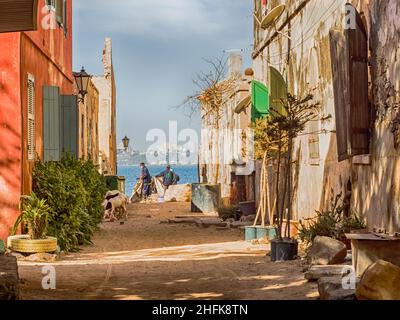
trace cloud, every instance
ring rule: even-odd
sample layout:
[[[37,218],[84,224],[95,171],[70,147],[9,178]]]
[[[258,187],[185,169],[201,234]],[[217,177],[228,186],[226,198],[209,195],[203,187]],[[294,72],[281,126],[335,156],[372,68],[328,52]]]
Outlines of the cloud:
[[[109,32],[125,34],[135,36],[146,37],[150,36],[160,38],[180,38],[191,33],[195,36],[208,35],[222,32],[227,30],[235,24],[240,16],[240,10],[246,10],[248,6],[245,2],[251,0],[146,0],[119,0],[115,1],[105,0],[79,0],[74,2],[75,8],[83,17],[90,20],[91,25]]]

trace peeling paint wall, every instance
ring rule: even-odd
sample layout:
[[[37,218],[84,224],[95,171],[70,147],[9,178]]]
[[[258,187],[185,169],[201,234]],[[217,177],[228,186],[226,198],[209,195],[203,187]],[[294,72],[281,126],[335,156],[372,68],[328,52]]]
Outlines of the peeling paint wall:
[[[390,232],[400,232],[400,150],[396,144],[400,133],[398,125],[400,102],[400,23],[398,18],[400,14],[400,2],[396,0],[379,1],[375,0],[368,3],[361,1],[356,1],[360,11],[364,11],[368,28],[371,52],[372,90],[372,100],[376,113],[376,118],[371,144],[371,166],[353,166],[352,178],[354,182],[354,195],[352,203],[354,209],[365,214],[370,228],[383,228]]]
[[[344,30],[346,0],[309,0],[306,5],[276,37],[263,49],[262,41],[271,37],[275,32],[275,28],[265,31],[255,31],[262,34],[255,36],[255,40],[262,38],[259,43],[255,43],[254,54],[254,62],[255,78],[268,84],[268,67],[272,66],[278,69],[287,80],[289,92],[299,96],[312,92],[316,101],[320,102],[322,119],[317,125],[309,126],[296,142],[295,153],[297,172],[295,187],[294,213],[298,219],[314,216],[316,211],[328,207],[332,196],[344,191],[350,180],[352,187],[352,210],[367,217],[369,228],[382,227],[391,232],[400,230],[400,163],[399,150],[395,149],[396,133],[400,142],[399,92],[400,88],[400,22],[398,18],[400,11],[400,2],[396,0],[378,1],[351,1],[365,19],[369,35],[369,45],[371,49],[371,94],[378,118],[374,122],[370,156],[360,157],[338,163],[337,152],[335,114],[329,42],[329,29]],[[309,157],[309,135],[315,128],[319,128],[319,161]],[[304,1],[285,1],[281,0],[268,5],[286,4],[286,11],[277,22],[277,27],[281,26],[287,18]]]
[[[293,183],[295,189],[293,210],[294,216],[299,219],[315,216],[315,210],[320,210],[326,208],[334,194],[343,190],[348,182],[350,164],[346,162],[338,163],[337,156],[335,125],[335,113],[329,45],[329,31],[332,26],[340,26],[342,12],[338,9],[345,5],[346,1],[320,1],[312,0],[306,6],[272,42],[262,50],[254,60],[255,78],[269,85],[269,66],[274,67],[279,70],[287,82],[289,92],[300,97],[304,96],[308,93],[313,93],[315,101],[321,103],[321,114],[324,121],[309,123],[305,131],[295,142],[294,154],[296,179]],[[276,1],[274,5],[286,3],[286,11],[277,22],[278,28],[290,14],[296,10],[301,1]],[[316,134],[319,141],[319,159],[310,159],[310,134]],[[276,30],[272,28],[263,32],[263,39],[268,39]],[[255,44],[255,52],[260,47]]]

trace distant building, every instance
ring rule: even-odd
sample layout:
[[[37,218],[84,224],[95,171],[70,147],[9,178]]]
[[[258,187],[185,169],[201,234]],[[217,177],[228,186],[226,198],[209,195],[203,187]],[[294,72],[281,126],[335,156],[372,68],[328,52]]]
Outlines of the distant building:
[[[229,86],[230,88],[223,91],[220,104],[218,111],[208,112],[207,101],[202,100],[202,130],[201,143],[199,155],[200,177],[200,183],[221,184],[222,202],[226,205],[255,200],[255,171],[251,169],[251,164],[253,160],[253,155],[251,154],[252,142],[248,145],[245,137],[249,132],[251,125],[251,113],[248,109],[248,105],[242,110],[236,110],[239,103],[245,98],[250,95],[250,91],[252,76],[251,72],[242,73],[242,55],[234,53],[229,57],[229,73],[227,78],[218,85],[223,86]],[[250,170],[245,170],[249,164]]]
[[[93,81],[99,92],[99,111],[98,124],[101,129],[99,132],[99,161],[101,172],[107,175],[115,175],[117,172],[117,152],[116,129],[116,89],[112,57],[112,42],[110,38],[105,39],[105,46],[103,50],[103,58],[104,74],[100,76],[94,76]]]
[[[99,129],[98,125],[99,111],[99,92],[97,88],[94,84],[93,80],[90,80],[84,102],[79,102],[78,123],[78,155],[80,159],[91,160],[94,164],[100,168],[99,157]]]
[[[58,160],[63,150],[63,119],[61,109],[77,107],[72,105],[74,80],[72,70],[72,0],[57,0],[53,1],[37,0],[38,7],[34,7],[35,1],[23,1],[12,15],[7,10],[13,1],[2,1],[0,8],[0,31],[27,30],[37,30],[11,33],[0,33],[0,196],[0,239],[4,239],[8,234],[18,215],[18,206],[21,194],[30,194],[32,189],[32,172],[36,160]],[[24,15],[25,19],[16,19],[15,14]],[[19,25],[20,21],[27,22],[26,26]],[[37,15],[37,20],[32,19],[32,14]]]

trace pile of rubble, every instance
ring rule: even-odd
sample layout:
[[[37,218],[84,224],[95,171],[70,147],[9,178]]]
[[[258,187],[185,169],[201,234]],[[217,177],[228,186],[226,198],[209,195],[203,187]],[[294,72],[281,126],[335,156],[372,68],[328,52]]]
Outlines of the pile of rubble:
[[[326,237],[316,237],[307,255],[306,259],[305,278],[310,281],[318,281],[318,288],[321,300],[400,300],[400,267],[394,265],[388,262],[382,260],[378,260],[368,268],[360,278],[356,277],[356,274],[352,265],[352,259],[351,252],[347,251],[346,245],[343,243],[334,239]]]

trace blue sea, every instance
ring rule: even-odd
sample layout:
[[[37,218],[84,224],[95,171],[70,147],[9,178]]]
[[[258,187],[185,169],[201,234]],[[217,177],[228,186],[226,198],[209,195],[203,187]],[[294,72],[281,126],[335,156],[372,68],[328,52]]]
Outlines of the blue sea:
[[[118,166],[118,176],[125,176],[126,180],[126,194],[131,196],[133,189],[137,182],[137,178],[139,177],[140,173],[140,166]],[[178,174],[180,178],[179,184],[186,184],[197,183],[199,180],[198,173],[198,169],[197,165],[193,166],[177,166],[173,167],[174,172]],[[148,166],[150,173],[153,177],[165,170],[165,166],[161,166],[157,165],[158,166]]]

